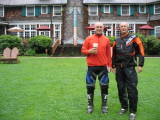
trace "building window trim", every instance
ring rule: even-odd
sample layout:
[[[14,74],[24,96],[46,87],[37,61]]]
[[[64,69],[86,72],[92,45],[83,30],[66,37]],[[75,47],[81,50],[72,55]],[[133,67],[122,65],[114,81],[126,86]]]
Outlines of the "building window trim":
[[[159,13],[156,13],[156,9],[159,9],[159,11],[160,11],[160,3],[159,3],[159,7],[158,8],[156,8],[156,4],[154,4],[154,14],[160,14],[160,12]]]
[[[36,27],[38,25],[34,24],[17,24],[16,26],[20,27],[21,28],[25,30],[22,32],[17,32],[17,36],[20,37],[24,38],[28,38],[37,36],[37,32]],[[26,29],[26,26],[28,26],[28,29]],[[33,28],[31,27],[34,26]],[[28,36],[27,37],[27,35],[28,35]]]
[[[57,38],[56,35],[56,32],[59,32],[59,37],[58,37],[61,41],[61,25],[63,24],[54,24],[54,35],[53,35],[55,39],[54,38],[54,42]],[[56,25],[59,25],[59,29],[56,29]]]
[[[42,5],[41,8],[41,14],[47,14],[48,12],[48,6],[44,5]],[[43,12],[43,7],[47,7],[45,9],[46,12]]]
[[[122,5],[121,6],[121,16],[130,16],[130,5],[124,5],[126,4]],[[123,14],[123,8],[124,6],[128,6],[128,12],[127,10],[128,14]]]
[[[53,6],[53,16],[62,16],[62,6],[60,5],[57,5]],[[55,12],[55,7],[61,7],[60,14],[61,15],[56,15]]]
[[[104,27],[105,25],[107,27],[107,31],[104,31],[104,34],[107,36],[113,36],[113,23],[104,23]]]
[[[4,17],[4,6],[0,6],[2,8],[2,10],[0,14],[1,16],[0,17]],[[2,15],[1,14],[2,14]]]
[[[35,16],[35,11],[35,6],[26,6],[26,16],[30,17]],[[33,11],[32,11],[34,15],[28,15],[28,11],[29,13],[28,8],[29,7],[33,7],[34,9]]]
[[[98,5],[94,5],[90,5],[88,8],[89,14],[89,16],[98,16]],[[94,6],[96,7],[96,14],[91,14],[91,6],[93,7]]]
[[[159,38],[160,38],[160,26],[155,26],[155,28],[154,35]],[[156,35],[159,34],[159,36]]]
[[[146,6],[144,5],[139,5],[139,13],[146,13]],[[144,11],[141,11],[141,7],[144,7]]]
[[[105,4],[104,7],[104,13],[110,13],[110,5],[109,4]],[[106,11],[106,5],[108,7],[108,11]]]

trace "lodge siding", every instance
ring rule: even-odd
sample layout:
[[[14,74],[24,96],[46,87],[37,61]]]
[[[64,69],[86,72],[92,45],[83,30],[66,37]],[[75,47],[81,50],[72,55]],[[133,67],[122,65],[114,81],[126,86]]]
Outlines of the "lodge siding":
[[[121,13],[121,5],[124,5],[122,4],[109,4],[109,3],[106,5],[110,5],[110,13],[104,13],[104,4],[95,4],[98,5],[98,12],[99,12],[98,16],[89,16],[88,13],[88,6],[91,4],[83,4],[83,2],[78,0],[76,1],[81,2],[82,6],[82,8],[81,12],[83,13],[83,17],[81,21],[77,21],[81,23],[76,24],[81,26],[81,29],[78,28],[78,33],[81,38],[85,39],[88,35],[87,30],[86,31],[85,27],[89,26],[89,22],[92,21],[92,22],[101,21],[116,21],[114,22],[121,21],[139,21],[149,23],[152,27],[160,25],[160,16],[159,14],[157,15],[154,14],[154,4],[151,3],[147,4],[143,4],[146,5],[146,13],[140,13],[139,10],[139,5],[130,3],[127,4],[130,5],[130,15],[128,16],[122,16]],[[16,21],[34,21],[32,22],[39,21],[49,21],[50,23],[51,26],[50,27],[54,29],[54,28],[53,24],[51,24],[53,21],[56,22],[62,22],[62,28],[61,30],[62,40],[70,38],[71,35],[73,35],[73,33],[71,29],[73,29],[73,24],[68,22],[72,22],[73,20],[73,16],[69,15],[67,15],[68,9],[65,8],[67,8],[67,4],[63,5],[62,6],[64,11],[62,16],[53,16],[53,5],[47,5],[48,7],[48,13],[46,14],[41,14],[41,5],[32,5],[35,6],[35,16],[27,16],[26,13],[26,7],[29,5],[15,6],[4,6],[4,9],[5,13],[4,17],[0,17],[0,21],[11,21],[9,22]],[[4,34],[4,27],[3,25],[1,26],[0,34]],[[140,24],[135,26],[136,32],[139,32],[138,27],[140,27]],[[67,25],[65,24],[72,24],[68,27],[70,27],[69,31],[65,29]],[[71,17],[70,20],[72,21],[66,21],[65,18],[70,16]],[[71,2],[73,0],[68,0],[68,2]],[[113,24],[113,28],[115,28],[115,24]],[[153,32],[155,31],[151,31],[151,34],[155,33]],[[80,19],[80,15],[76,15],[79,17]],[[52,32],[52,38],[53,36],[53,30]],[[9,26],[6,27],[9,28]],[[83,21],[83,25],[82,23]]]

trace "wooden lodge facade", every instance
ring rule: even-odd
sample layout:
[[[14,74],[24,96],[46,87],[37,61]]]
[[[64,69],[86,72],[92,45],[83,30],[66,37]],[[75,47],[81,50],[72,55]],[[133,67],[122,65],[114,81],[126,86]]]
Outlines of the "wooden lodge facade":
[[[153,35],[160,38],[160,0],[6,0],[4,1],[0,0],[0,35],[5,34],[13,34],[23,38],[24,39],[32,37],[39,35],[46,35],[50,37],[54,40],[58,37],[61,41],[61,44],[82,44],[85,38],[89,35],[93,34],[95,30],[89,31],[85,28],[99,21],[103,23],[108,29],[103,33],[107,36],[118,36],[121,34],[117,28],[119,27],[119,23],[124,22],[128,22],[131,29],[130,32],[133,33],[140,33],[144,34],[144,31],[139,29],[140,26],[147,24],[155,29],[150,31],[147,34]],[[10,28],[15,26],[19,27],[25,30],[22,32],[11,33],[6,30]],[[47,26],[52,29],[48,31],[42,30],[44,31],[38,31],[35,29],[43,25]]]

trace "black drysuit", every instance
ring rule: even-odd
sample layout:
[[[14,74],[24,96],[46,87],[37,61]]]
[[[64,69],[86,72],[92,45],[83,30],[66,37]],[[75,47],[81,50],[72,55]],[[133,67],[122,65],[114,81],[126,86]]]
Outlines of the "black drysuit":
[[[142,67],[144,63],[144,51],[142,43],[140,39],[136,35],[132,34],[126,34],[128,35],[121,37],[123,36],[116,38],[113,44],[112,67],[115,68],[116,68],[116,78],[118,90],[119,99],[121,104],[121,107],[124,109],[128,109],[128,101],[129,103],[129,109],[130,113],[136,113],[137,109],[138,96],[137,83],[138,83],[137,74],[135,68],[136,65],[137,67],[137,56],[139,57],[138,66],[140,66]]]

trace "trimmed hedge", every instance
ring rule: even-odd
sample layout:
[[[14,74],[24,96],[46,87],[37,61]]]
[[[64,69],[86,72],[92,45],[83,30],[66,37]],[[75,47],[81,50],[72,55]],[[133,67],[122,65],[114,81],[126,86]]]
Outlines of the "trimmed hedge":
[[[10,35],[1,35],[0,38],[0,53],[3,53],[3,50],[8,47],[8,48],[13,49],[11,48],[17,47],[19,49],[21,46],[21,42],[22,42],[21,38],[16,36]]]
[[[52,39],[46,36],[40,35],[38,36],[36,36],[29,39],[29,44],[30,48],[34,50],[38,53],[41,53],[45,51],[45,49],[51,49],[52,41]]]

